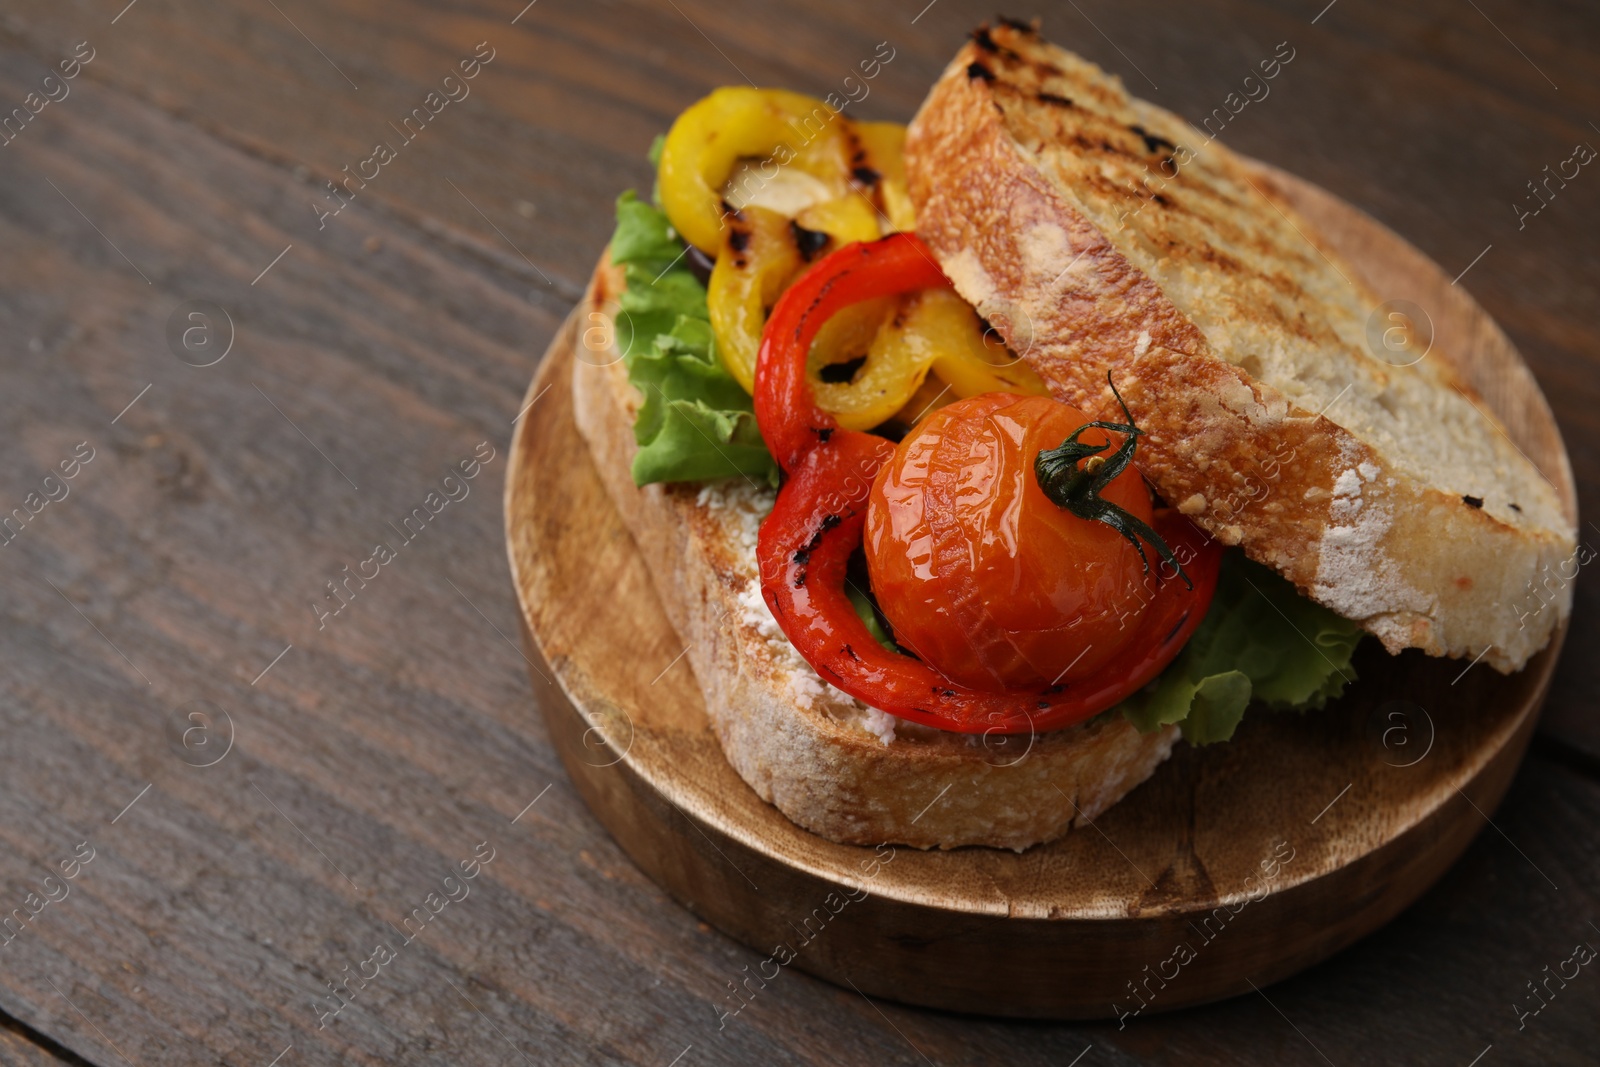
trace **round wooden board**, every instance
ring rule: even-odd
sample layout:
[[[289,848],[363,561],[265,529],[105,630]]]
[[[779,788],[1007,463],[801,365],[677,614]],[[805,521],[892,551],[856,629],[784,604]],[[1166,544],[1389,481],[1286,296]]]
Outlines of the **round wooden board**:
[[[1155,775],[1091,826],[1020,854],[983,848],[937,851],[839,846],[800,829],[757,797],[727,763],[706,719],[702,698],[627,530],[610,502],[573,423],[570,378],[579,323],[569,318],[538,370],[512,447],[505,503],[509,555],[541,706],[572,780],[598,817],[641,868],[695,913],[769,957],[732,978],[723,1011],[736,1012],[792,954],[791,965],[874,996],[961,1012],[1084,1019],[1165,1010],[1231,996],[1291,975],[1373,931],[1415,900],[1459,856],[1499,803],[1526,749],[1564,634],[1516,676],[1415,654],[1390,657],[1369,640],[1357,656],[1359,679],[1335,705],[1316,715],[1250,713],[1232,742],[1198,750],[1183,744]],[[1429,313],[1436,333],[1432,358],[1449,357],[1576,514],[1571,470],[1548,406],[1511,343],[1465,291],[1418,251],[1359,211],[1299,179],[1261,167],[1384,299],[1410,299]]]

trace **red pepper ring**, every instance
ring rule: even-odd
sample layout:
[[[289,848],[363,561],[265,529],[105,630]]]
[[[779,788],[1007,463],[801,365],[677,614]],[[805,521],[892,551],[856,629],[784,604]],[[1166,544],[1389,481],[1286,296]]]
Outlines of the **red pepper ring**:
[[[1071,726],[1105,710],[1151,681],[1179,652],[1201,620],[1215,584],[1220,556],[1203,533],[1172,509],[1157,511],[1154,524],[1194,583],[1192,592],[1175,581],[1176,572],[1147,575],[1143,588],[1129,590],[1129,613],[1138,631],[1121,652],[1089,678],[1036,690],[976,690],[956,683],[920,659],[883,649],[870,634],[845,593],[847,562],[861,541],[872,482],[895,450],[887,438],[839,428],[832,417],[816,408],[805,374],[806,356],[819,327],[832,313],[861,300],[949,284],[916,236],[900,233],[872,243],[846,246],[819,262],[783,294],[769,319],[758,356],[754,405],[762,435],[788,477],[761,528],[757,548],[763,596],[780,627],[805,660],[835,687],[889,714],[945,730],[967,733],[1029,733]]]
[[[754,395],[755,415],[765,442],[784,472],[788,474],[806,452],[838,433],[837,420],[816,406],[806,374],[806,357],[819,329],[827,319],[844,307],[867,300],[919,290],[951,286],[922,241],[910,233],[896,233],[871,243],[852,243],[830,254],[799,278],[783,293],[767,322],[758,351]]]

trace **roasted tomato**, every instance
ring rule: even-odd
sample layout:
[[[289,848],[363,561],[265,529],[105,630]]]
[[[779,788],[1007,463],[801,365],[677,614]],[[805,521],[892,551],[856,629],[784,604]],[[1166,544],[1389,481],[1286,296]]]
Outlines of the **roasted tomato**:
[[[1073,683],[1092,676],[1121,653],[1139,630],[1134,624],[1151,598],[1155,576],[1137,548],[1112,526],[1080,517],[1048,498],[1035,475],[1035,459],[1092,420],[1074,407],[1046,397],[991,393],[956,402],[931,414],[902,441],[873,484],[865,528],[865,547],[872,588],[899,644],[956,681],[977,688],[1016,688]],[[1136,470],[1128,465],[1098,495],[1148,526],[1154,519],[1150,494]],[[1110,445],[1114,439],[1099,428],[1080,436],[1084,445]]]

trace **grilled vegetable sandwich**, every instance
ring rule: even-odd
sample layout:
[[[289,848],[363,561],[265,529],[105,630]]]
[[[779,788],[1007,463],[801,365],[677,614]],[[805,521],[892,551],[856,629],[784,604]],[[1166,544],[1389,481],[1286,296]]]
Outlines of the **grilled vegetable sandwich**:
[[[1390,651],[1473,658],[1512,672],[1548,642],[1571,605],[1565,584],[1545,611],[1518,611],[1531,587],[1574,553],[1575,530],[1555,491],[1484,412],[1439,351],[1409,363],[1368,348],[1366,323],[1381,299],[1323,247],[1268,176],[1169,112],[1130,97],[1118,79],[1043,40],[1035,27],[1007,21],[978,29],[940,78],[910,125],[858,121],[822,101],[780,90],[721,88],[685,111],[655,147],[656,191],[618,199],[616,232],[587,295],[591,319],[573,378],[579,427],[685,644],[717,738],[743,780],[797,824],[837,842],[1026,848],[1093,819],[1151,775],[1178,742],[1224,743],[1248,709],[1318,709],[1352,682],[1351,654],[1368,633]]]

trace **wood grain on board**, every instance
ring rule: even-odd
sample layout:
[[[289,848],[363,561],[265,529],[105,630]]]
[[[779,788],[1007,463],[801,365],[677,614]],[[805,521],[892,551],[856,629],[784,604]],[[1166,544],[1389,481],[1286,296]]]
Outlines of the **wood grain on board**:
[[[1596,912],[1599,729],[1592,712],[1598,596],[1586,580],[1535,752],[1493,822],[1436,889],[1383,932],[1267,993],[1129,1026],[1016,1025],[903,1009],[788,971],[726,1031],[716,1027],[726,983],[762,958],[701,926],[635,869],[581,804],[558,763],[530,693],[502,551],[498,490],[521,393],[608,234],[614,193],[649,184],[643,149],[678,111],[714,85],[744,80],[826,93],[883,39],[897,50],[860,112],[903,121],[984,6],[957,0],[925,4],[485,3],[13,0],[0,15],[0,104],[17,105],[82,40],[96,56],[0,155],[0,415],[7,428],[0,487],[8,511],[85,442],[95,455],[0,553],[0,891],[9,912],[84,842],[95,858],[0,951],[0,1009],[94,1064],[543,1063],[987,1063],[1136,1063],[1322,1063],[1450,1061],[1578,1063],[1594,1002],[1587,972],[1517,1029],[1525,982],[1567,958]],[[1600,486],[1594,224],[1600,183],[1585,171],[1521,230],[1511,205],[1579,140],[1599,140],[1594,17],[1576,5],[1342,0],[1311,26],[1322,5],[1211,0],[1193,5],[1047,5],[1046,32],[1124,75],[1131,88],[1198,120],[1282,39],[1298,58],[1228,129],[1229,143],[1334,190],[1414,242],[1462,281],[1514,338],[1550,398],[1586,502]],[[321,230],[324,182],[354,166],[481,41],[495,50],[466,99],[450,105]],[[205,369],[178,361],[166,337],[199,300],[220,305],[233,323],[234,348]],[[413,939],[396,929],[482,841],[495,856]],[[397,558],[321,628],[313,605],[383,540]],[[485,441],[496,454],[410,539],[396,529]],[[323,1029],[317,1003],[384,943],[395,955]]]

